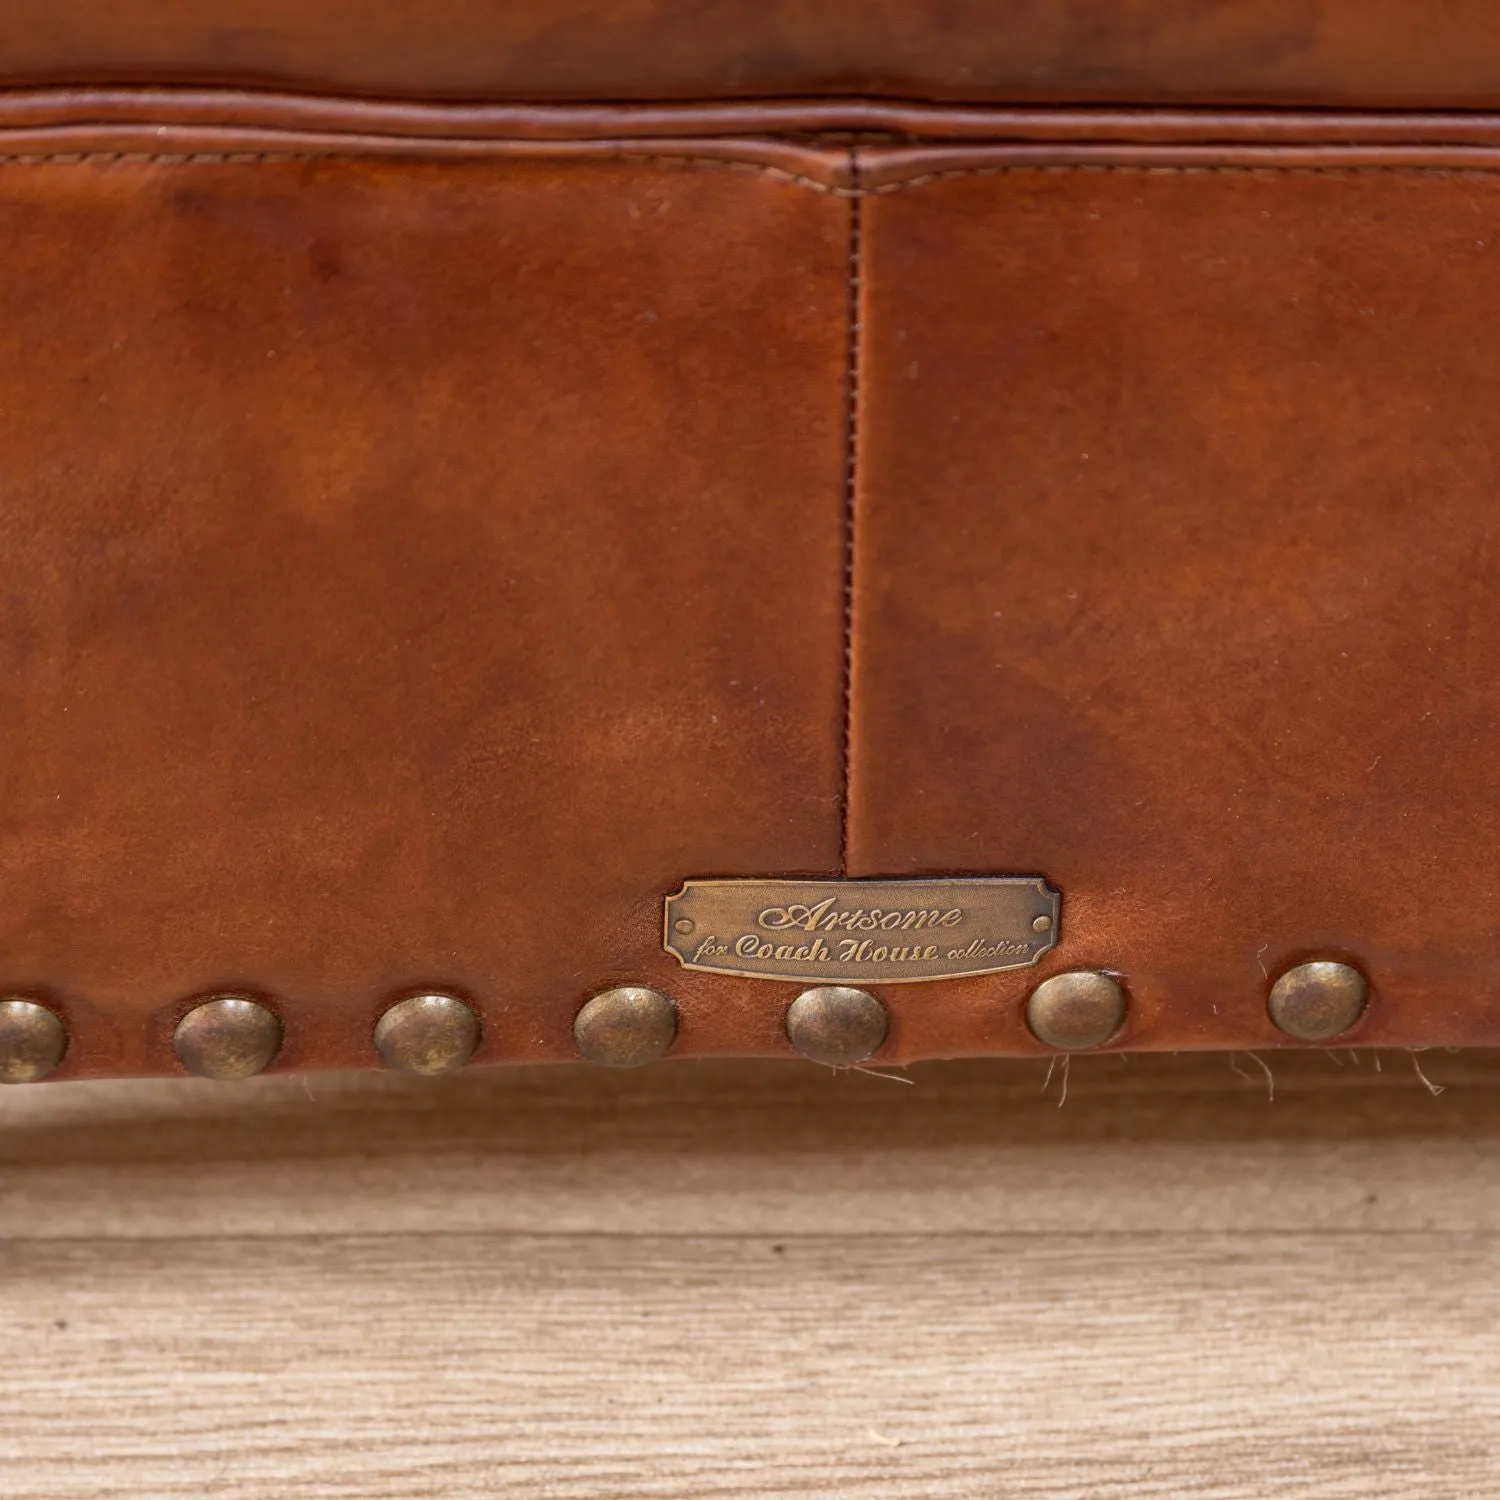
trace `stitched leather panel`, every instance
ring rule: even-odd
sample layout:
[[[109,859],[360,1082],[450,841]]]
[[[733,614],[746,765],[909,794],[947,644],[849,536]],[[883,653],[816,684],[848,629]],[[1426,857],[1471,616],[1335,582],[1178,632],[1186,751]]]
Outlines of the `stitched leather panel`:
[[[1350,1042],[1415,1046],[1499,1042],[1492,575],[1499,451],[1492,438],[1495,177],[1484,145],[1431,147],[1426,169],[1373,167],[1362,147],[1079,145],[845,150],[733,140],[483,146],[471,163],[219,149],[198,159],[45,159],[12,150],[0,167],[0,632],[10,663],[0,682],[0,989],[44,997],[67,1015],[75,1043],[59,1076],[173,1070],[169,1031],[194,996],[224,988],[263,994],[287,1023],[279,1068],[370,1065],[373,1017],[401,991],[433,985],[469,995],[485,1021],[480,1060],[567,1058],[579,1001],[616,982],[657,984],[680,1006],[679,1054],[788,1052],[780,1017],[799,986],[686,974],[660,951],[660,899],[685,876],[837,872],[847,735],[850,874],[1042,873],[1063,891],[1062,944],[1038,972],[882,990],[892,1023],[879,1059],[1036,1050],[1019,1007],[1039,976],[1077,966],[1120,972],[1132,1001],[1117,1047],[1272,1047],[1267,980],[1303,957],[1346,957],[1369,973],[1375,998]],[[846,485],[854,480],[853,689],[845,700]]]
[[[851,872],[886,876],[956,870],[1042,872],[1063,891],[1062,942],[1039,972],[1094,966],[1122,974],[1132,999],[1118,1047],[1270,1047],[1282,1040],[1265,1013],[1268,976],[1314,955],[1348,959],[1366,969],[1375,997],[1350,1042],[1417,1046],[1500,1041],[1500,806],[1495,736],[1500,710],[1500,613],[1495,604],[1500,445],[1497,429],[1500,177],[1466,172],[1017,168],[1003,152],[865,157],[861,180],[907,183],[862,200],[863,345],[856,562]],[[1036,1050],[1020,1014],[1033,974],[933,986],[923,996],[922,1053]]]
[[[193,995],[226,988],[267,995],[287,1022],[280,1068],[372,1065],[371,1022],[400,990],[435,985],[472,996],[485,1019],[481,1059],[572,1056],[571,1017],[590,991],[624,981],[668,987],[682,1010],[681,1051],[780,1051],[785,989],[684,975],[660,949],[660,898],[689,873],[833,873],[839,856],[848,205],[763,172],[670,161],[444,163],[277,161],[10,163],[0,168],[0,723],[0,989],[47,997],[67,1014],[75,1041],[61,1075],[173,1070],[169,1030]]]

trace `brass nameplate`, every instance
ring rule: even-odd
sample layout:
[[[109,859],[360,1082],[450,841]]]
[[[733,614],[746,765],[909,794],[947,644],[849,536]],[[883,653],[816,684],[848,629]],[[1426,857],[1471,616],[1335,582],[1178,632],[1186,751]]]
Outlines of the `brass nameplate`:
[[[1033,965],[1058,942],[1059,896],[1039,877],[981,877],[925,880],[691,880],[666,900],[664,945],[686,969],[746,977],[817,983],[908,983],[980,975]]]

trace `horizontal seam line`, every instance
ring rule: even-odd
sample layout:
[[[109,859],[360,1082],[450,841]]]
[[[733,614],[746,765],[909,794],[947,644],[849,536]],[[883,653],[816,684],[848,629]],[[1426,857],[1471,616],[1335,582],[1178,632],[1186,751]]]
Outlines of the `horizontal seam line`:
[[[770,165],[688,154],[619,152],[571,158],[579,161],[676,164],[755,174],[835,198],[856,199],[884,196],[938,182],[998,175],[1114,174],[1152,176],[1183,175],[1296,175],[1350,179],[1373,174],[1420,177],[1488,177],[1500,172],[1500,147],[1495,166],[1450,166],[1403,163],[1325,166],[1267,163],[1249,164],[1049,163],[1015,163],[937,171],[870,187],[844,187]],[[300,161],[395,160],[409,166],[442,164],[440,143],[431,143],[435,149],[431,156],[389,154],[375,149],[342,149],[260,152],[170,152],[89,151],[0,154],[0,165],[66,165],[110,162],[155,165],[261,164]],[[495,161],[544,160],[550,153],[540,149],[533,153],[496,153]],[[479,164],[471,157],[462,164]]]
[[[434,148],[431,156],[405,155],[372,149],[329,149],[298,151],[232,152],[164,152],[160,153],[117,151],[53,152],[0,154],[0,165],[64,165],[111,162],[158,165],[251,164],[303,161],[395,160],[409,166],[452,164],[441,160],[442,142],[417,142]],[[752,173],[827,194],[846,195],[846,191],[808,176],[765,164],[683,153],[614,152],[574,157],[577,161],[680,164]],[[540,148],[532,153],[496,151],[495,161],[543,160],[552,154]],[[512,144],[486,141],[464,141],[465,145]],[[460,164],[479,165],[473,157]]]

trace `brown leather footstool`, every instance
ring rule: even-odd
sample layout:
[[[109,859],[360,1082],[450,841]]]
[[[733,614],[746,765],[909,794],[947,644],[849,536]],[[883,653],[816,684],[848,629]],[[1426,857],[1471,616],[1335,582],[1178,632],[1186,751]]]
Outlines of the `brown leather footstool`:
[[[14,0],[0,44],[0,1072],[11,1079],[493,1062],[799,1052],[829,1064],[1069,1050],[1500,1043],[1500,506],[1500,26],[1477,0],[1429,13],[1395,0],[1260,1],[1178,15],[1167,5],[730,4],[696,25],[659,0],[626,5],[133,0]]]

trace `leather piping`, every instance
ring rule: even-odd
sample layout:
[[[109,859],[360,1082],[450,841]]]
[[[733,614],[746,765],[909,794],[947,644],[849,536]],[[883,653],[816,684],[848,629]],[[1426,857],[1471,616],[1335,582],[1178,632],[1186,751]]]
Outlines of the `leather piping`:
[[[963,107],[870,100],[775,100],[752,104],[450,104],[367,100],[236,89],[104,88],[0,89],[0,132],[75,130],[105,134],[117,127],[143,127],[159,132],[220,130],[301,140],[331,137],[460,141],[558,141],[765,136],[872,135],[898,141],[1189,143],[1235,145],[1500,146],[1500,114],[1467,112]]]

